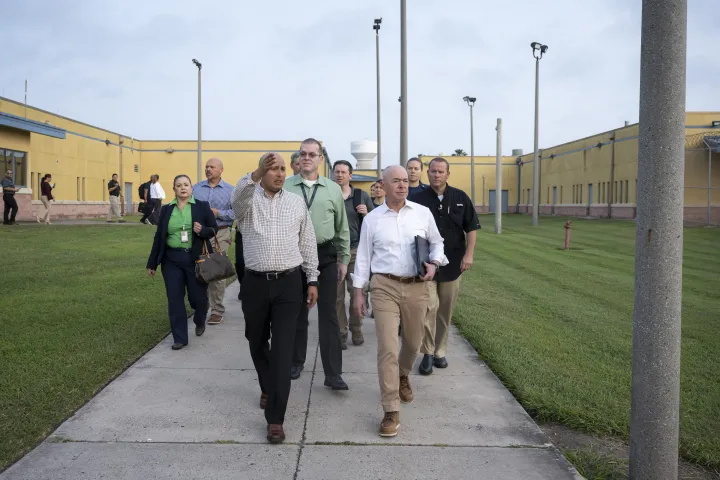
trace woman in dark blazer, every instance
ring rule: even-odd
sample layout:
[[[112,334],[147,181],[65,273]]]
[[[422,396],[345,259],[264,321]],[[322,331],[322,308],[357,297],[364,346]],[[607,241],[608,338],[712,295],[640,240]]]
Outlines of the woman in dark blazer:
[[[208,252],[212,252],[211,240],[216,234],[218,229],[216,219],[208,203],[193,198],[191,179],[186,175],[178,175],[173,182],[175,197],[169,204],[162,206],[150,255],[147,264],[147,273],[154,278],[158,264],[162,266],[162,272],[167,294],[169,316],[174,343],[171,349],[179,350],[188,344],[187,314],[185,306],[185,292],[187,288],[189,303],[195,309],[194,318],[196,336],[201,336],[205,330],[205,320],[208,308],[207,285],[199,282],[195,274],[195,262],[202,253],[203,243],[207,243]]]

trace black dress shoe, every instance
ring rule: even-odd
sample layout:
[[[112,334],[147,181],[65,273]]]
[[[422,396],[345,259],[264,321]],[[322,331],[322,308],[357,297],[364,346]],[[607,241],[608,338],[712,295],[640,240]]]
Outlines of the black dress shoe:
[[[173,349],[171,350],[179,350],[185,347],[187,344],[178,343],[174,343],[171,348]]]
[[[423,375],[428,375],[432,374],[433,370],[433,355],[425,354],[423,358],[419,367],[419,372]]]
[[[195,332],[197,337],[202,336],[205,331],[205,326],[201,326],[203,327],[196,327]]]
[[[448,363],[445,357],[436,357],[435,359],[434,357],[433,365],[437,368],[446,368],[448,367]]]
[[[291,369],[291,374],[290,376],[292,380],[295,380],[299,378],[304,367],[302,366],[292,366]]]
[[[333,389],[331,390],[349,390],[349,388],[340,375],[332,377],[325,377],[324,385]]]
[[[342,342],[341,345],[341,350],[347,350],[347,344],[346,342]]]

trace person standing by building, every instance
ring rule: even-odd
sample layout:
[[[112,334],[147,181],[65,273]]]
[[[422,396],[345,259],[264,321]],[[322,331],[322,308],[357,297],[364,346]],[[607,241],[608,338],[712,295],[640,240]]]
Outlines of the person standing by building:
[[[147,221],[148,224],[157,225],[159,219],[162,202],[165,198],[165,193],[159,181],[159,174],[155,174],[151,177],[150,194],[150,201],[152,208],[151,212]]]
[[[427,312],[429,296],[426,282],[432,279],[438,267],[448,263],[443,251],[443,240],[436,226],[431,213],[426,207],[407,200],[408,184],[408,173],[400,166],[389,166],[383,172],[383,184],[387,195],[385,203],[371,212],[365,218],[362,227],[353,277],[356,313],[363,318],[367,310],[364,300],[364,290],[372,272],[370,283],[370,298],[375,317],[376,332],[378,341],[378,354],[377,358],[382,407],[384,412],[379,431],[380,435],[386,437],[396,436],[400,425],[399,414],[400,403],[411,403],[414,398],[409,376],[423,339],[423,323]],[[419,235],[429,243],[429,254],[427,260],[419,259],[414,245]],[[398,355],[397,325],[402,324],[402,347]],[[423,261],[424,272],[419,272],[417,260]]]
[[[11,225],[16,224],[15,220],[18,210],[18,205],[14,195],[21,189],[15,187],[12,170],[7,170],[5,176],[0,184],[2,188],[3,192],[4,211],[3,222],[4,225]]]
[[[347,390],[348,386],[341,377],[342,369],[342,353],[337,312],[335,308],[338,284],[344,280],[350,258],[350,246],[349,229],[342,191],[336,183],[318,174],[319,165],[324,161],[321,145],[317,140],[310,138],[302,142],[299,155],[301,171],[299,175],[292,176],[285,181],[285,189],[303,198],[310,213],[315,232],[319,265],[319,280],[318,321],[320,350],[325,378],[324,385],[336,390]],[[308,308],[303,307],[297,325],[291,378],[296,379],[300,376],[306,358],[308,335]]]
[[[205,169],[206,179],[193,186],[193,195],[195,199],[208,202],[215,217],[218,225],[217,239],[220,251],[226,253],[232,242],[231,228],[235,218],[231,203],[232,194],[234,189],[232,185],[221,179],[224,168],[222,161],[217,158],[211,158],[206,163]],[[215,325],[222,322],[225,311],[225,307],[223,303],[226,286],[225,279],[209,283],[208,288],[209,305],[211,314],[207,325]]]
[[[160,208],[159,220],[146,267],[149,275],[154,279],[158,264],[162,266],[162,273],[168,301],[168,309],[173,339],[172,350],[179,350],[188,345],[187,313],[185,305],[185,291],[187,290],[189,303],[195,308],[194,319],[196,336],[201,336],[205,330],[205,319],[207,311],[207,286],[197,280],[195,270],[195,262],[202,252],[204,242],[207,246],[208,252],[213,252],[210,240],[217,233],[217,223],[208,203],[194,199],[192,195],[192,184],[188,175],[178,175],[173,182],[175,197],[169,204]]]
[[[118,180],[118,174],[113,174],[111,179],[108,183],[108,189],[110,205],[107,218],[108,223],[113,223],[113,217],[117,217],[119,223],[126,223],[122,218],[120,203],[121,186]]]
[[[333,167],[334,180],[341,188],[348,221],[350,241],[350,259],[348,265],[348,271],[354,271],[355,261],[361,226],[364,218],[374,207],[371,199],[367,192],[354,188],[351,183],[353,168],[347,160],[337,160]],[[345,292],[346,288],[350,298],[349,321],[349,327],[354,345],[358,346],[364,344],[364,337],[362,331],[363,318],[357,316],[354,306],[354,298],[351,279],[346,274],[346,279],[338,284],[336,306],[338,320],[341,339],[341,346],[343,350],[347,349],[348,325],[348,315],[345,304]]]
[[[422,161],[418,157],[414,157],[409,159],[406,166],[409,182],[409,189],[408,196],[411,196],[417,192],[428,188],[427,184],[422,183],[421,179],[423,168]]]
[[[298,318],[302,306],[312,308],[317,300],[318,261],[315,234],[307,208],[300,197],[283,189],[286,175],[285,161],[279,154],[269,153],[261,157],[258,169],[240,179],[236,186],[231,201],[236,219],[243,233],[246,272],[242,281],[241,298],[246,327],[245,331],[261,390],[260,407],[264,409],[267,423],[267,441],[280,444],[285,438],[283,426],[291,386],[290,373],[293,346]]]
[[[53,186],[49,183],[52,179],[51,174],[45,174],[42,179],[40,187],[41,193],[41,199],[46,211],[41,221],[39,214],[36,218],[38,223],[44,223],[48,225],[51,225],[50,218],[51,206],[50,202],[54,199],[52,192]]]
[[[290,165],[293,172],[293,175],[298,175],[300,172],[300,165],[299,152],[294,152],[291,156],[291,160]]]
[[[379,181],[375,183],[375,196],[373,200],[374,205],[375,207],[379,206],[383,204],[385,200],[385,195],[386,195],[382,185],[382,183],[379,179]]]
[[[142,184],[139,188],[139,195],[141,202],[139,206],[139,211],[143,214],[140,223],[148,223],[147,220],[152,212],[152,208],[150,200],[150,189],[152,182],[152,175],[149,181]]]
[[[448,261],[448,265],[441,267],[434,279],[429,285],[430,305],[425,322],[425,335],[421,351],[424,355],[418,371],[427,376],[433,372],[433,367],[444,368],[448,366],[446,351],[452,316],[459,292],[461,275],[472,266],[476,241],[476,231],[481,228],[471,200],[465,192],[448,185],[450,170],[448,160],[438,157],[431,160],[428,169],[430,187],[411,196],[410,200],[425,206],[430,210],[444,242],[444,251]]]

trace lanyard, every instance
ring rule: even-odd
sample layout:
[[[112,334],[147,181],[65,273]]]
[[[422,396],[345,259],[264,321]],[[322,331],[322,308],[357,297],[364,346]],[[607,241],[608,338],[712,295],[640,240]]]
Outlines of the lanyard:
[[[317,182],[314,186],[312,195],[309,202],[308,201],[307,196],[305,190],[305,185],[301,183],[301,188],[308,210],[309,210],[314,200],[319,184]]]

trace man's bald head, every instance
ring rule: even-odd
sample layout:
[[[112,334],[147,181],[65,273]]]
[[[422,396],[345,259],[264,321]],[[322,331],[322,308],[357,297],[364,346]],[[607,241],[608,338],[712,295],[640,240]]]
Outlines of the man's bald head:
[[[219,182],[221,178],[224,169],[222,161],[218,158],[213,157],[207,160],[205,167],[205,171],[206,177],[210,183],[215,184]]]
[[[384,169],[382,179],[382,187],[386,195],[386,205],[394,207],[399,207],[403,205],[407,197],[409,183],[407,171],[401,166],[395,164]]]
[[[271,154],[274,155],[276,163],[280,163],[285,164],[285,160],[284,159],[279,153],[273,152],[267,152],[260,157],[259,161],[258,166],[261,167],[265,159],[267,159]]]

